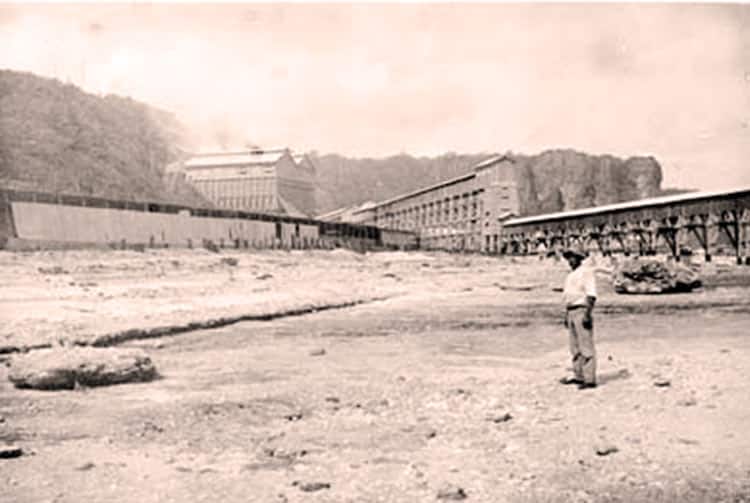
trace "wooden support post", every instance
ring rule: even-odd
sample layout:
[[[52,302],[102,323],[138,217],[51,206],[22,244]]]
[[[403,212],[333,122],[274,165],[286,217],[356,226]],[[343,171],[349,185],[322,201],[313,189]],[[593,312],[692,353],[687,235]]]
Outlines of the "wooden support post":
[[[580,252],[586,253],[588,246],[588,240],[589,236],[584,232],[586,231],[580,230],[581,234],[576,237],[574,241],[574,245]]]
[[[646,224],[647,231],[646,234],[646,243],[647,247],[646,252],[647,255],[651,256],[656,254],[658,250],[658,227],[657,223],[649,219]]]
[[[607,225],[602,226],[602,231],[604,235],[605,256],[611,256],[613,253],[613,249],[615,245],[613,244],[616,239],[616,232]]]
[[[737,214],[735,210],[730,210],[723,212],[718,223],[720,233],[722,229],[729,239],[731,244],[734,249],[737,263],[740,263],[740,253],[739,232],[739,223],[737,218]]]
[[[640,228],[634,230],[638,243],[638,256],[644,256],[646,252],[647,247],[646,238],[646,231]]]
[[[595,233],[591,233],[589,236],[589,240],[594,242],[601,253],[604,255],[604,250],[605,250],[604,246],[602,242],[604,238],[601,234]]]
[[[637,236],[631,224],[630,223],[626,223],[621,226],[622,228],[622,232],[621,236],[623,245],[623,251],[625,256],[628,257],[633,251],[632,245],[634,241],[637,241]]]
[[[645,247],[645,237],[643,228],[641,222],[636,223],[631,225],[632,233],[636,242],[637,248],[637,255],[642,256],[644,255]]]
[[[737,211],[733,211],[733,220],[731,224],[731,228],[733,228],[734,238],[735,236],[734,242],[736,261],[738,265],[742,265],[743,260],[742,253],[742,248],[741,231],[742,227],[740,224],[739,216]]]
[[[652,224],[651,228],[655,227],[653,237],[653,248],[658,252],[660,238],[666,245],[669,253],[674,257],[674,241],[671,227],[668,219],[662,219],[659,223]]]
[[[705,262],[711,261],[709,238],[707,228],[708,214],[693,215],[688,222],[683,227],[688,234],[692,233],[704,251]]]
[[[674,228],[669,227],[665,227],[658,231],[658,235],[662,236],[668,247],[671,254],[673,258],[677,258],[678,254],[675,232]]]
[[[619,246],[619,250],[623,255],[628,256],[629,254],[626,244],[626,240],[623,237],[623,233],[619,229],[611,234],[612,238],[616,241]]]
[[[645,241],[644,240],[645,245],[645,254],[650,256],[655,254],[658,243],[657,236],[649,230],[644,233]]]
[[[740,209],[737,214],[738,228],[738,239],[739,255],[738,255],[740,263],[746,265],[750,265],[750,243],[747,242],[750,238],[750,234],[748,234],[750,223],[750,209]]]
[[[702,217],[702,223],[698,230],[702,235],[703,238],[704,256],[706,262],[711,262],[712,258],[711,249],[711,244],[709,231],[708,224],[708,215]]]
[[[578,234],[574,234],[571,238],[571,243],[570,247],[571,249],[582,248],[584,244],[585,238],[585,236]]]
[[[672,217],[670,222],[672,226],[671,229],[672,235],[673,249],[673,253],[677,261],[681,261],[682,247],[682,236],[683,232],[682,227],[682,219],[679,217]]]
[[[710,257],[717,250],[716,246],[718,244],[721,233],[721,228],[720,224],[721,220],[720,215],[716,213],[710,213],[706,221],[706,238],[707,248],[710,252]]]
[[[555,255],[559,255],[561,252],[561,248],[564,248],[563,244],[564,242],[564,236],[558,234],[554,234],[552,238],[551,247],[551,252],[554,252]]]

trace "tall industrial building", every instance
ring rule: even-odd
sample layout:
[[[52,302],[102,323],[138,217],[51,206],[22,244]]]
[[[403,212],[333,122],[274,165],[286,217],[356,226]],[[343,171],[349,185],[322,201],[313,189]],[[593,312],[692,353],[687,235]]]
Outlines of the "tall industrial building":
[[[182,167],[186,178],[205,197],[221,208],[263,213],[279,213],[294,216],[312,217],[315,212],[315,171],[311,160],[305,155],[293,156],[289,149],[252,149],[244,151],[198,154],[187,160]]]
[[[501,232],[503,220],[519,215],[519,200],[517,186],[512,167],[513,158],[506,155],[492,157],[476,165],[470,173],[404,194],[390,199],[353,210],[347,221],[370,224],[387,229],[414,231],[419,235],[420,247],[427,249],[436,249],[498,252],[501,245]]]

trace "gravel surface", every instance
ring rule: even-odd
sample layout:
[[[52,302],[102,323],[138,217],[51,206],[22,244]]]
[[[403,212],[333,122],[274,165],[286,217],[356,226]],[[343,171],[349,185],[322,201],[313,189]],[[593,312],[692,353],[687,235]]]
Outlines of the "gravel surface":
[[[344,252],[229,254],[238,264],[220,263],[222,255],[183,251],[0,254],[4,324],[2,339],[8,345],[56,344],[55,336],[70,340],[158,323],[211,319],[261,308],[269,310],[312,301],[332,303],[354,298],[386,298],[341,309],[260,321],[246,321],[164,337],[128,340],[117,347],[147,351],[161,375],[153,382],[53,392],[15,389],[7,377],[19,353],[2,354],[11,367],[0,367],[0,443],[19,455],[0,459],[0,502],[58,501],[397,502],[434,501],[524,502],[635,501],[750,501],[750,365],[748,270],[720,264],[704,267],[705,289],[690,294],[659,296],[619,296],[613,292],[606,262],[598,263],[601,296],[595,316],[600,386],[584,392],[558,382],[568,371],[567,337],[561,323],[558,290],[566,272],[563,262],[403,253],[357,255]],[[67,272],[39,272],[39,268],[59,267]]]

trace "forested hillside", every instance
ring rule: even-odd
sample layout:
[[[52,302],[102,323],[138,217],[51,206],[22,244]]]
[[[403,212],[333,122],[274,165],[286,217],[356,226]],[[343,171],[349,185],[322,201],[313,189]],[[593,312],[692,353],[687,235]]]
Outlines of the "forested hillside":
[[[178,176],[164,174],[164,167],[179,159],[182,129],[179,123],[168,113],[130,99],[116,96],[101,97],[86,93],[74,86],[30,74],[2,70],[0,74],[0,185],[9,188],[90,195],[112,198],[169,202],[207,206],[207,202]]]

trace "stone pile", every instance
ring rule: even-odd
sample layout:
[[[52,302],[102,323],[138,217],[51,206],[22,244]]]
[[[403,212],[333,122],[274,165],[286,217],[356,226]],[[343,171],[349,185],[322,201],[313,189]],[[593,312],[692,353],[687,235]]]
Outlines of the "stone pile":
[[[688,267],[676,262],[669,262],[657,259],[641,259],[626,260],[615,269],[614,278],[614,288],[617,293],[626,294],[653,294],[689,292],[702,286],[702,282],[697,273]]]

